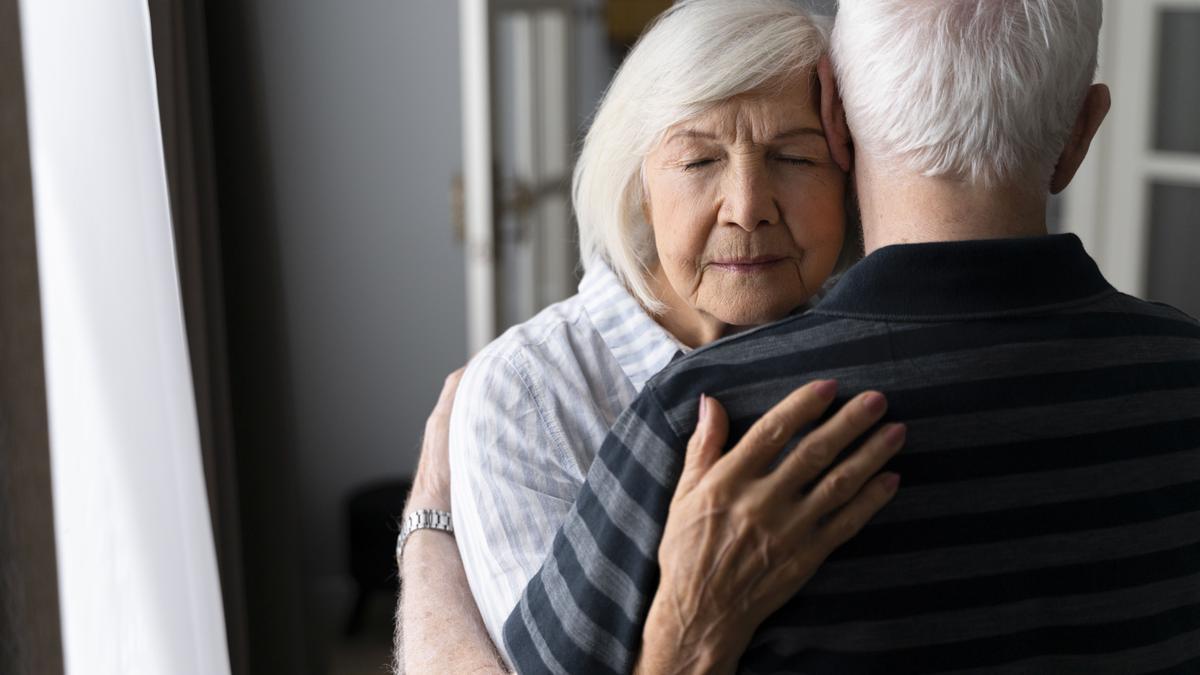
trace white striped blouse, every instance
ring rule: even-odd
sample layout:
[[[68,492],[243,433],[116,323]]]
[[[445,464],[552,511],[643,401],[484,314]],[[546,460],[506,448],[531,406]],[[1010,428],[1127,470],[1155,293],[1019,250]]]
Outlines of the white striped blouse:
[[[504,622],[548,554],[555,533],[571,507],[602,441],[615,421],[651,377],[667,365],[683,346],[643,310],[608,267],[597,261],[590,265],[575,296],[549,307],[530,320],[510,329],[472,359],[459,386],[450,425],[451,490],[456,536],[470,586],[492,639],[505,657],[502,636]]]

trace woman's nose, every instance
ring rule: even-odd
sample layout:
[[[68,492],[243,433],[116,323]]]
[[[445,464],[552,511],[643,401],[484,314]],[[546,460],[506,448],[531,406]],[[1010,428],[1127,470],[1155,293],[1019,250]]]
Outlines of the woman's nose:
[[[749,233],[760,226],[779,223],[780,215],[776,199],[765,167],[740,167],[733,170],[726,183],[725,192],[720,218],[722,223],[739,227]]]

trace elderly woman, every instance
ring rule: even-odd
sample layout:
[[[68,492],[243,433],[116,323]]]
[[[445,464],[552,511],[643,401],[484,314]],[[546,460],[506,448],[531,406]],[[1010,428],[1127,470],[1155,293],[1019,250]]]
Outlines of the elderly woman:
[[[417,491],[408,508],[446,508],[444,446],[448,435],[454,527],[462,568],[448,547],[449,538],[415,537],[401,562],[406,591],[400,623],[407,631],[410,670],[496,666],[488,639],[502,650],[502,626],[544,559],[611,425],[653,375],[674,358],[732,333],[776,320],[806,306],[832,275],[844,248],[847,151],[826,144],[823,121],[837,123],[833,87],[817,74],[827,45],[825,31],[790,0],[686,0],[665,13],[634,47],[599,106],[575,170],[574,199],[585,271],[578,294],[505,333],[470,361],[448,413],[453,377],[431,421]],[[731,583],[744,578],[720,552],[756,535],[754,523],[736,522],[737,504],[722,504],[720,519],[700,500],[674,502],[669,523],[719,523],[719,545],[692,550],[686,536],[666,538],[659,555],[663,565],[688,559],[672,577],[706,585],[709,598],[755,591],[784,599],[795,593],[832,548],[814,543],[813,567],[798,576],[760,575],[737,589]],[[711,636],[688,634],[704,621],[660,612],[644,636],[642,665],[646,668],[681,661],[696,639],[725,653],[707,655],[711,663],[735,664],[741,648]],[[881,418],[886,404],[880,394],[868,391],[812,433],[844,448]],[[833,398],[833,383],[816,383],[797,392],[760,423],[776,431],[816,420]],[[903,442],[895,428],[879,431],[863,445],[868,473],[847,477],[863,485]],[[868,516],[882,507],[890,491],[862,489],[842,510]],[[757,626],[763,608],[731,602],[701,610]],[[697,445],[723,434],[720,406],[710,400]],[[776,497],[750,482],[730,499],[762,502]],[[456,652],[434,651],[439,663],[421,663],[448,632],[455,636]],[[694,470],[714,470],[712,456]],[[469,582],[478,615],[461,583]]]

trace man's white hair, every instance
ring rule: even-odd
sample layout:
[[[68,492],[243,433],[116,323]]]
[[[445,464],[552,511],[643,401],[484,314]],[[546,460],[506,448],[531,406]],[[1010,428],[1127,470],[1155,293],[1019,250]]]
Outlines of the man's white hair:
[[[949,177],[986,185],[1014,181],[1032,173],[1047,182],[1068,139],[1096,70],[1098,36],[1102,18],[1102,0],[841,0],[832,38],[833,59],[849,123],[859,154],[902,162],[907,168],[929,177]]]
[[[653,233],[643,214],[644,189],[643,164],[645,156],[657,145],[670,127],[696,116],[733,97],[781,83],[791,77],[814,72],[817,64],[828,48],[828,31],[793,0],[683,0],[662,14],[640,38],[616,74],[597,109],[574,171],[573,197],[580,237],[581,258],[585,266],[598,259],[607,263],[648,312],[660,313],[665,306],[652,294],[648,273],[656,258]]]

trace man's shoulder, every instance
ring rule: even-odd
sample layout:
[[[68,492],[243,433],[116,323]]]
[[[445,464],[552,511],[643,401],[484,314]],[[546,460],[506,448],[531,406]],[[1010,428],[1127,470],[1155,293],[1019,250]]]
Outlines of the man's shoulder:
[[[660,382],[690,370],[721,365],[735,365],[776,353],[782,348],[792,351],[807,334],[819,332],[830,333],[830,324],[842,324],[846,322],[810,311],[787,317],[778,321],[749,329],[713,342],[674,360],[651,381]]]
[[[1109,299],[1084,310],[1109,325],[1115,327],[1114,331],[1135,342],[1144,339],[1159,339],[1166,338],[1172,340],[1171,350],[1190,359],[1200,357],[1200,321],[1178,308],[1165,303],[1141,299],[1124,293],[1114,293]]]
[[[1173,307],[1113,292],[1100,299],[1051,312],[967,320],[892,321],[836,315],[814,310],[726,338],[677,359],[650,381],[649,388],[666,411],[687,406],[702,393],[746,398],[750,388],[764,395],[804,384],[806,379],[853,371],[861,379],[871,379],[883,362],[938,359],[943,352],[961,355],[976,351],[1004,352],[1013,343],[1047,345],[1054,342],[1101,339],[1118,341],[1134,350],[1146,345],[1165,358],[1192,360],[1200,359],[1200,322]],[[973,368],[972,362],[949,359],[946,367]],[[890,381],[904,373],[877,373],[878,379]]]
[[[1122,293],[1113,295],[1113,301],[1117,308],[1137,317],[1178,322],[1195,327],[1200,325],[1200,321],[1186,312],[1172,305],[1162,302],[1141,299]]]
[[[686,425],[701,393],[717,397],[734,396],[746,384],[760,385],[780,378],[780,386],[803,382],[807,373],[817,371],[836,359],[831,358],[831,352],[848,348],[874,350],[872,344],[879,340],[886,341],[887,326],[885,322],[841,318],[808,311],[722,339],[674,360],[648,382],[644,395],[652,396],[672,421]]]

